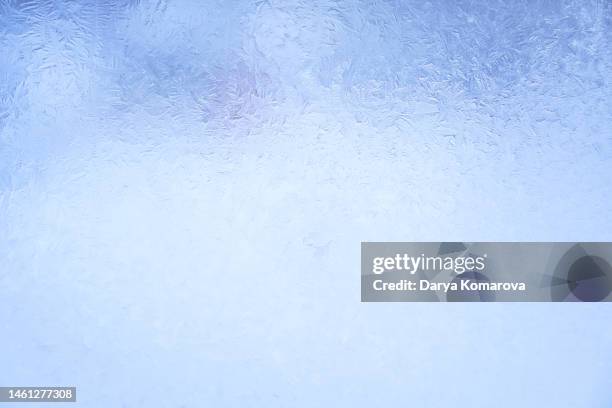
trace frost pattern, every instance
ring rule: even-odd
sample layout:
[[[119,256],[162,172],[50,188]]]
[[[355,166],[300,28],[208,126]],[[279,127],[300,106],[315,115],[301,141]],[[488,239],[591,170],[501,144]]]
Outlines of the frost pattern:
[[[475,1],[135,1],[0,0],[0,385],[78,385],[81,407],[382,406],[415,401],[416,406],[481,406],[495,399],[498,407],[603,406],[611,403],[609,306],[507,305],[435,307],[431,305],[359,305],[359,241],[456,240],[612,240],[612,4],[607,0]]]

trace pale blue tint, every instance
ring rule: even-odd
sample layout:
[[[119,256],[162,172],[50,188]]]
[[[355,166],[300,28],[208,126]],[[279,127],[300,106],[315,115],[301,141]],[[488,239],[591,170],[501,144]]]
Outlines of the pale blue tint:
[[[0,1],[0,385],[77,385],[80,407],[612,407],[612,306],[588,304],[360,304],[359,241],[612,240],[612,4],[608,1],[216,1]]]

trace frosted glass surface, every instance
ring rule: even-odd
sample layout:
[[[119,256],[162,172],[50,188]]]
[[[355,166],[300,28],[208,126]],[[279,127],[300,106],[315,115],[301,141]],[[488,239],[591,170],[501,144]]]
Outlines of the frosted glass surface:
[[[612,240],[612,4],[608,1],[316,1],[32,1],[0,0],[0,385],[76,385],[80,407],[609,407],[612,403],[612,306],[601,304],[360,304],[359,241]]]

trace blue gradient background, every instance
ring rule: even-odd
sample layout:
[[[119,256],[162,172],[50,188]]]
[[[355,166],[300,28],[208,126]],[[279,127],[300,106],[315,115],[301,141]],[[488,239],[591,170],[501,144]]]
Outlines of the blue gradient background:
[[[0,385],[77,385],[80,407],[393,407],[612,407],[612,307],[602,304],[360,304],[359,241],[528,240],[561,241],[612,240],[612,4],[608,1],[175,1],[0,1]]]

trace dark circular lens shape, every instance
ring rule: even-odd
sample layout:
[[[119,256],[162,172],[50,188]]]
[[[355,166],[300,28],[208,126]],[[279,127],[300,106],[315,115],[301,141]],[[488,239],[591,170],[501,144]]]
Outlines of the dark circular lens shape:
[[[567,280],[570,291],[580,300],[586,302],[596,302],[605,299],[610,293],[612,289],[610,278],[612,271],[610,264],[599,256],[584,256],[576,260],[571,266],[568,272]]]

